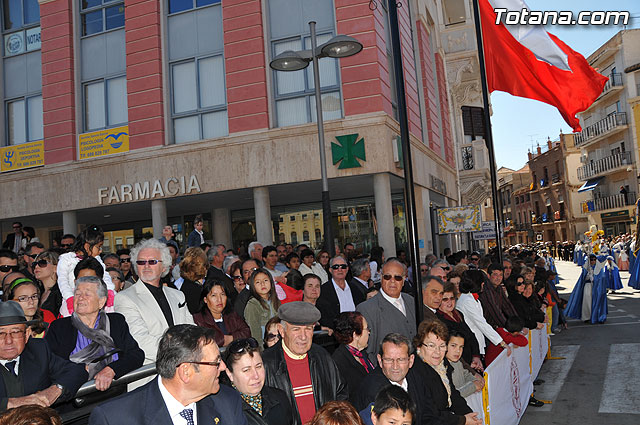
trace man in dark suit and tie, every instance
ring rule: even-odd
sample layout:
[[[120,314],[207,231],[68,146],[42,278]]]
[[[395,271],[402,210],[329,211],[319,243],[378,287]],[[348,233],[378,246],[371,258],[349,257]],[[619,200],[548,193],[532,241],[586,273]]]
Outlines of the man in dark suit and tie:
[[[320,296],[315,306],[320,310],[321,314],[320,325],[334,329],[334,319],[343,312],[355,311],[357,305],[364,301],[367,297],[356,287],[355,283],[347,282],[346,278],[349,266],[344,258],[340,256],[336,256],[330,260],[330,271],[331,277],[328,282],[324,283],[321,288]]]
[[[30,330],[28,326],[34,321],[26,321],[21,305],[14,301],[0,302],[0,365],[0,411],[20,406],[34,404],[46,407],[51,405],[56,401],[68,400],[75,395],[78,389],[89,378],[84,366],[76,364],[61,358],[52,353],[44,339],[30,338]]]
[[[423,291],[423,318],[426,320],[437,320],[438,318],[436,312],[442,302],[444,283],[440,277],[432,275],[428,275],[422,285],[426,285]]]
[[[351,280],[351,284],[364,296],[364,299],[366,299],[366,295],[368,291],[371,277],[370,261],[366,258],[358,258],[352,262],[351,266],[351,270],[353,277]]]
[[[170,327],[165,333],[159,343],[156,365],[159,377],[134,391],[100,405],[92,411],[89,421],[90,425],[168,425],[221,424],[247,425],[247,421],[242,411],[242,402],[238,393],[231,388],[219,385],[219,375],[226,367],[222,361],[213,330],[188,324]]]

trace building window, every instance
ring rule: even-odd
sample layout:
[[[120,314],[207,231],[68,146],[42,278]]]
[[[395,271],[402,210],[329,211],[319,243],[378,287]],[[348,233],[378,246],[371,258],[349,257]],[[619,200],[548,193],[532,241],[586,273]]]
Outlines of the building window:
[[[42,104],[42,96],[34,96],[8,101],[6,106],[8,130],[7,139],[9,145],[15,145],[27,142],[41,140],[43,137]]]
[[[222,19],[220,1],[183,0],[177,1],[169,0],[170,13],[180,12],[190,9],[194,9],[183,13],[171,14],[168,18],[168,43],[171,86],[171,108],[174,142],[179,143],[220,137],[228,134],[228,125],[226,101],[226,91],[222,34]]]
[[[308,231],[306,230],[304,231],[303,232],[303,241],[308,242],[309,242],[309,237],[310,235]]]
[[[110,127],[121,124],[125,124],[128,120],[127,107],[127,100],[126,77],[119,77],[89,82],[84,84],[85,127],[85,131],[90,131]]]
[[[113,0],[81,0],[81,15],[82,35],[85,36],[124,27],[124,2],[114,4]]]
[[[320,45],[332,38],[335,32],[333,1],[324,2],[269,0],[269,23],[272,58],[287,50],[298,51],[311,48],[311,44],[308,23],[313,18],[317,23],[317,44]],[[313,68],[310,64],[306,69],[293,72],[273,71],[276,125],[282,127],[312,122],[316,121],[316,107]],[[333,58],[321,58],[319,62],[323,117],[324,120],[333,120],[342,118],[338,60]]]
[[[224,84],[219,84],[220,81],[224,81],[224,68],[222,55],[198,58],[184,62],[172,64],[173,110],[175,139],[176,143],[213,138],[228,134],[227,125],[226,97]]]
[[[220,3],[221,0],[169,0],[169,13],[171,14],[200,7],[215,4]]]
[[[291,242],[289,242],[293,245],[297,245],[298,243],[297,237],[297,233],[294,231],[290,233],[291,238]]]
[[[4,30],[13,30],[39,22],[39,7],[38,0],[4,0],[3,2]]]
[[[451,25],[459,23],[463,23],[466,21],[465,0],[444,0],[444,6],[443,11],[444,13],[445,25]]]
[[[289,219],[291,220],[289,221],[294,221],[296,220],[296,216],[295,215],[291,215]]]
[[[322,238],[320,229],[315,229],[315,242],[318,243],[320,242]]]
[[[485,137],[484,113],[483,108],[479,107],[462,106],[462,111],[463,127],[466,143],[470,143],[475,140],[482,139]]]

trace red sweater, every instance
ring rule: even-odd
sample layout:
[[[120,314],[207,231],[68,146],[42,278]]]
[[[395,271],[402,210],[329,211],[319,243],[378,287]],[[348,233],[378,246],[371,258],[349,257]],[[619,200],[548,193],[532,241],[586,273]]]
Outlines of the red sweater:
[[[516,336],[514,336],[503,328],[498,327],[500,328],[496,328],[497,333],[500,335],[507,344],[512,343],[516,345],[522,347],[528,345],[528,340],[525,336],[520,334]],[[500,345],[495,345],[492,343],[488,343],[490,344],[486,347],[485,360],[485,367],[488,367],[491,362],[504,350]]]
[[[302,424],[306,424],[310,422],[314,415],[316,410],[309,364],[308,356],[300,360],[290,358],[284,350],[284,356],[292,386],[296,403]]]

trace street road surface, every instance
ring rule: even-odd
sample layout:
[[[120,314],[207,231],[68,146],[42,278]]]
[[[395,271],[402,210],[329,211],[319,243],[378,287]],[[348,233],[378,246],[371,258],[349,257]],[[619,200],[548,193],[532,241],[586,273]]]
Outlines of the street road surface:
[[[608,294],[609,316],[604,324],[593,325],[574,320],[569,320],[569,328],[551,337],[551,356],[565,358],[561,360],[546,360],[538,376],[546,382],[535,387],[536,398],[553,402],[540,408],[528,407],[520,423],[526,425],[576,424],[581,425],[640,425],[640,291],[627,287],[629,272],[620,272],[624,288],[616,294]],[[567,300],[582,270],[571,262],[556,261],[560,278],[559,292]]]

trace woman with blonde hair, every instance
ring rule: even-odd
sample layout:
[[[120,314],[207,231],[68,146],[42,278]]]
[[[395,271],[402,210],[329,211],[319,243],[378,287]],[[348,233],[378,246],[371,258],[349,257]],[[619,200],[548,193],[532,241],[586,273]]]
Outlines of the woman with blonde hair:
[[[197,247],[191,247],[186,250],[182,260],[179,265],[180,270],[180,274],[183,280],[180,290],[185,294],[185,298],[189,311],[192,315],[200,311],[201,305],[201,298],[202,286],[208,269],[207,256],[201,248]]]

